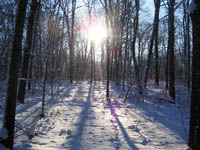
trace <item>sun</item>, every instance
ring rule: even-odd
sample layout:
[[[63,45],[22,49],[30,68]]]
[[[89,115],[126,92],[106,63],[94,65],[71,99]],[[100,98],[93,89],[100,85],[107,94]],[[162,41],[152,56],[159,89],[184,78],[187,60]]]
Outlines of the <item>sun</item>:
[[[102,43],[105,38],[106,38],[107,34],[106,28],[101,24],[96,24],[94,25],[90,27],[89,26],[88,33],[88,37],[87,37],[89,41],[93,41],[95,44],[99,44]]]
[[[82,19],[80,24],[81,30],[81,34],[84,39],[88,40],[88,42],[92,42],[96,45],[100,45],[105,39],[107,36],[107,32],[106,27],[104,22],[105,22],[102,18],[95,16],[89,16],[91,17],[86,17],[83,19]]]

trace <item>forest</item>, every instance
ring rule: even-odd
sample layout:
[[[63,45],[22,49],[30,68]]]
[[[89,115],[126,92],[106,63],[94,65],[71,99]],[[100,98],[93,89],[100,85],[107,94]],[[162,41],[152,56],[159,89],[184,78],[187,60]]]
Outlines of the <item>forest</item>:
[[[103,150],[139,150],[161,149],[172,150],[200,150],[200,107],[200,0],[194,0],[0,0],[0,150],[59,150],[63,149],[78,150],[92,150],[96,149]]]

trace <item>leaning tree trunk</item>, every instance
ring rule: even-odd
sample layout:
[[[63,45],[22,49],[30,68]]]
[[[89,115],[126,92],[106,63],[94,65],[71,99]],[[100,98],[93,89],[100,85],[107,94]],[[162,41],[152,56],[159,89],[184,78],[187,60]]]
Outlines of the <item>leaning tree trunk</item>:
[[[25,19],[27,5],[27,1],[29,0],[20,0],[18,4],[15,27],[13,40],[11,52],[12,52],[11,57],[9,69],[8,85],[7,89],[6,98],[6,105],[4,117],[3,126],[7,131],[8,135],[8,137],[0,142],[6,147],[13,150],[14,138],[15,119],[16,103],[17,88],[18,72],[18,68],[20,60],[19,61],[21,51],[22,43],[23,31]]]
[[[198,0],[193,0],[192,3],[196,3],[192,5],[197,7],[191,12],[192,25],[193,31],[193,50],[192,69],[192,90],[190,110],[190,124],[189,143],[189,147],[190,145],[193,149],[194,150],[199,150],[200,148],[200,105],[200,98],[199,100],[200,94],[200,1]]]
[[[27,37],[24,51],[24,55],[22,71],[22,78],[23,78],[27,79],[28,73],[28,69],[30,54],[31,49],[32,45],[33,30],[35,17],[36,12],[38,3],[37,4],[37,0],[32,0],[31,8],[31,12],[29,17],[27,31]],[[20,80],[19,85],[18,95],[18,99],[20,103],[24,103],[25,94],[26,90],[26,80],[22,79],[24,80]]]

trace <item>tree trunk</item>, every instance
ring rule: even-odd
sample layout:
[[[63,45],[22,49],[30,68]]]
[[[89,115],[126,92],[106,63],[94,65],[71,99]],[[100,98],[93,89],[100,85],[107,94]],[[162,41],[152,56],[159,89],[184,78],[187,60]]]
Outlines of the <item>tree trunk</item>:
[[[169,86],[168,87],[169,83],[168,84],[169,75],[169,47],[167,47],[167,51],[166,60],[165,73],[165,86],[167,90]]]
[[[17,88],[18,72],[18,68],[20,60],[19,61],[21,51],[22,43],[23,31],[25,19],[27,5],[27,1],[29,0],[20,0],[18,4],[18,6],[16,18],[16,22],[15,27],[13,40],[11,52],[12,52],[11,57],[9,69],[8,85],[7,89],[6,98],[6,105],[4,117],[3,127],[8,131],[8,135],[7,139],[1,141],[2,144],[6,147],[13,150],[14,138],[15,119],[16,103]]]
[[[128,44],[128,34],[129,36],[128,29],[128,23],[126,29],[127,30],[126,33],[126,37],[125,50],[125,54],[124,58],[125,56],[124,60],[123,73],[123,92],[125,90],[125,86],[126,72],[126,66],[127,68],[126,64],[127,58]],[[128,21],[129,23],[129,20]]]
[[[168,30],[169,34],[168,39],[169,55],[169,94],[174,100],[174,102],[176,97],[175,88],[175,73],[174,56],[174,30],[175,32],[174,27],[174,10],[175,0],[170,0],[169,4],[168,8],[169,7],[168,13],[169,19],[169,32]]]
[[[187,62],[187,73],[188,71],[187,78],[187,86],[189,90],[191,87],[191,72],[190,69],[191,71],[190,67],[191,69],[190,64],[191,66],[190,60],[191,62],[190,57],[191,59],[190,52],[190,48],[191,50],[190,43],[190,17],[191,16],[187,15],[187,22],[186,26],[187,32],[187,55],[188,53]],[[188,0],[187,5],[189,8],[189,0]]]
[[[25,46],[24,51],[23,65],[22,70],[22,78],[26,78],[27,80],[28,71],[28,67],[30,55],[30,53],[32,45],[32,41],[33,31],[35,16],[37,8],[37,4],[39,7],[39,3],[38,5],[37,0],[32,0],[31,8],[31,12],[29,17],[27,30],[27,34],[26,38],[27,37]],[[26,90],[26,80],[20,80],[19,85],[18,95],[18,99],[20,103],[24,103],[25,94]]]
[[[196,3],[192,5],[197,7],[191,12],[192,25],[193,33],[193,51],[192,70],[192,93],[191,97],[190,114],[190,123],[189,142],[189,146],[190,146],[195,150],[199,150],[200,148],[200,105],[200,98],[199,100],[200,94],[200,51],[200,1],[196,0],[197,1],[193,0],[192,3]]]
[[[71,42],[70,47],[70,82],[73,83],[74,69],[74,28],[75,16],[76,4],[76,0],[72,0],[72,19],[71,32],[71,36],[70,40],[71,38],[70,44]]]
[[[159,17],[160,1],[161,0],[156,0],[155,6],[156,10],[155,8],[154,24],[152,33],[150,41],[149,51],[147,63],[147,69],[146,67],[145,77],[144,86],[146,87],[147,80],[148,78],[148,74],[150,67],[152,55],[153,45],[155,36],[157,36],[156,39],[155,44],[157,44],[157,47],[155,47],[155,51],[157,51],[157,56],[158,54],[158,33]]]
[[[137,60],[136,59],[135,48],[136,40],[138,32],[139,16],[139,8],[140,10],[139,5],[140,7],[139,2],[139,0],[135,0],[136,6],[136,15],[134,23],[134,34],[133,41],[131,46],[132,46],[131,48],[132,52],[134,65],[136,78],[137,82],[138,89],[138,93],[141,94],[143,93],[142,85],[142,81],[140,75],[140,73]]]
[[[43,87],[42,92],[42,111],[40,115],[41,117],[45,117],[44,108],[45,104],[45,100],[46,86],[47,72],[49,60],[49,56],[47,56],[47,59],[45,63],[45,68],[43,78],[43,85],[42,89]]]
[[[110,79],[110,54],[111,50],[109,45],[109,41],[108,36],[106,40],[106,45],[107,59],[107,74],[106,89],[106,99],[107,101],[111,100],[109,98],[109,93]],[[109,14],[108,9],[107,0],[104,0],[105,6],[106,21],[106,28],[109,29]]]
[[[32,55],[30,57],[29,69],[29,73],[28,76],[29,74],[28,79],[29,79],[28,82],[28,91],[32,90],[31,89],[32,80],[30,79],[32,79],[33,69],[33,62],[34,56],[33,58],[33,53],[35,50],[36,42],[37,32],[37,28],[35,25],[34,32],[34,36],[33,41],[32,52],[31,50]]]
[[[158,45],[158,36],[159,20],[159,14],[160,4],[160,0],[157,0],[155,6],[156,4],[156,8],[155,12],[157,15],[155,17],[155,23],[154,25],[156,26],[155,33],[154,32],[155,40],[154,38],[155,42],[155,84],[158,85],[159,85],[159,60]]]
[[[96,65],[95,60],[96,62],[95,57],[95,45],[92,47],[94,47],[93,56],[93,74],[94,78],[93,76],[94,81],[96,81],[96,68],[95,63]]]
[[[91,77],[90,81],[91,79],[91,83],[93,83],[93,63],[94,65],[93,58],[93,44],[94,44],[91,40],[90,42],[90,58],[91,70],[90,74],[91,73],[90,79]]]

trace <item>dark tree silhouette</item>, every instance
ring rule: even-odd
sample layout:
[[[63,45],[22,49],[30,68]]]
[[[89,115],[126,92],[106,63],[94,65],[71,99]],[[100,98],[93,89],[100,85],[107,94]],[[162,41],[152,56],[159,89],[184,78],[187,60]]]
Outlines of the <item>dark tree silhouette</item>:
[[[155,19],[155,25],[153,26],[156,26],[155,33],[154,32],[155,40],[154,38],[155,42],[155,61],[156,59],[155,66],[155,81],[156,85],[159,85],[159,59],[158,44],[158,35],[159,19],[159,14],[160,4],[160,0],[156,0],[155,7],[156,5],[156,9],[155,12],[157,15]]]
[[[193,36],[193,51],[192,70],[192,89],[191,102],[190,123],[189,144],[194,150],[199,150],[200,148],[200,105],[200,101],[199,96],[200,98],[200,1],[198,0],[194,0],[192,5],[191,8],[192,29],[194,30],[192,32]]]
[[[16,17],[14,34],[11,53],[12,51],[9,69],[8,85],[7,89],[6,98],[6,105],[4,117],[3,127],[7,130],[8,134],[8,137],[0,142],[6,147],[13,150],[14,136],[15,119],[16,103],[17,88],[18,72],[19,61],[21,51],[22,43],[23,31],[25,19],[26,10],[27,6],[27,1],[29,0],[20,0],[18,4],[17,14]]]
[[[174,31],[175,31],[174,28],[174,15],[175,7],[174,9],[175,4],[175,0],[170,0],[169,3],[168,7],[169,7],[168,13],[169,21],[168,42],[169,58],[169,93],[171,97],[175,100],[176,96],[175,89],[175,73],[174,56],[174,34],[175,36]]]
[[[159,19],[159,14],[160,4],[160,0],[156,0],[155,3],[155,8],[154,23],[152,34],[150,39],[150,43],[148,56],[147,65],[145,76],[144,86],[146,87],[147,80],[148,78],[148,74],[151,63],[152,55],[154,41],[155,39],[155,47],[156,55],[156,59],[158,59],[158,35]],[[157,64],[155,76],[156,76],[156,83],[159,84],[159,76],[158,71],[157,67],[158,69],[158,64]]]
[[[140,71],[136,57],[136,51],[135,49],[137,36],[138,32],[139,20],[139,15],[140,5],[139,0],[135,0],[136,10],[136,11],[133,28],[134,28],[134,35],[133,40],[131,44],[131,47],[133,59],[135,72],[136,77],[137,81],[138,93],[142,94],[143,92],[142,85],[142,81],[140,80],[142,80],[140,76]]]
[[[23,66],[22,69],[22,78],[24,79],[20,80],[19,85],[18,95],[18,99],[20,103],[24,103],[25,94],[26,90],[26,80],[23,80],[27,78],[28,74],[28,69],[30,54],[31,49],[32,45],[33,30],[35,17],[36,12],[37,8],[37,4],[39,7],[39,3],[38,5],[37,0],[32,0],[31,8],[31,12],[29,17],[27,31],[27,35],[26,42],[24,50]]]

